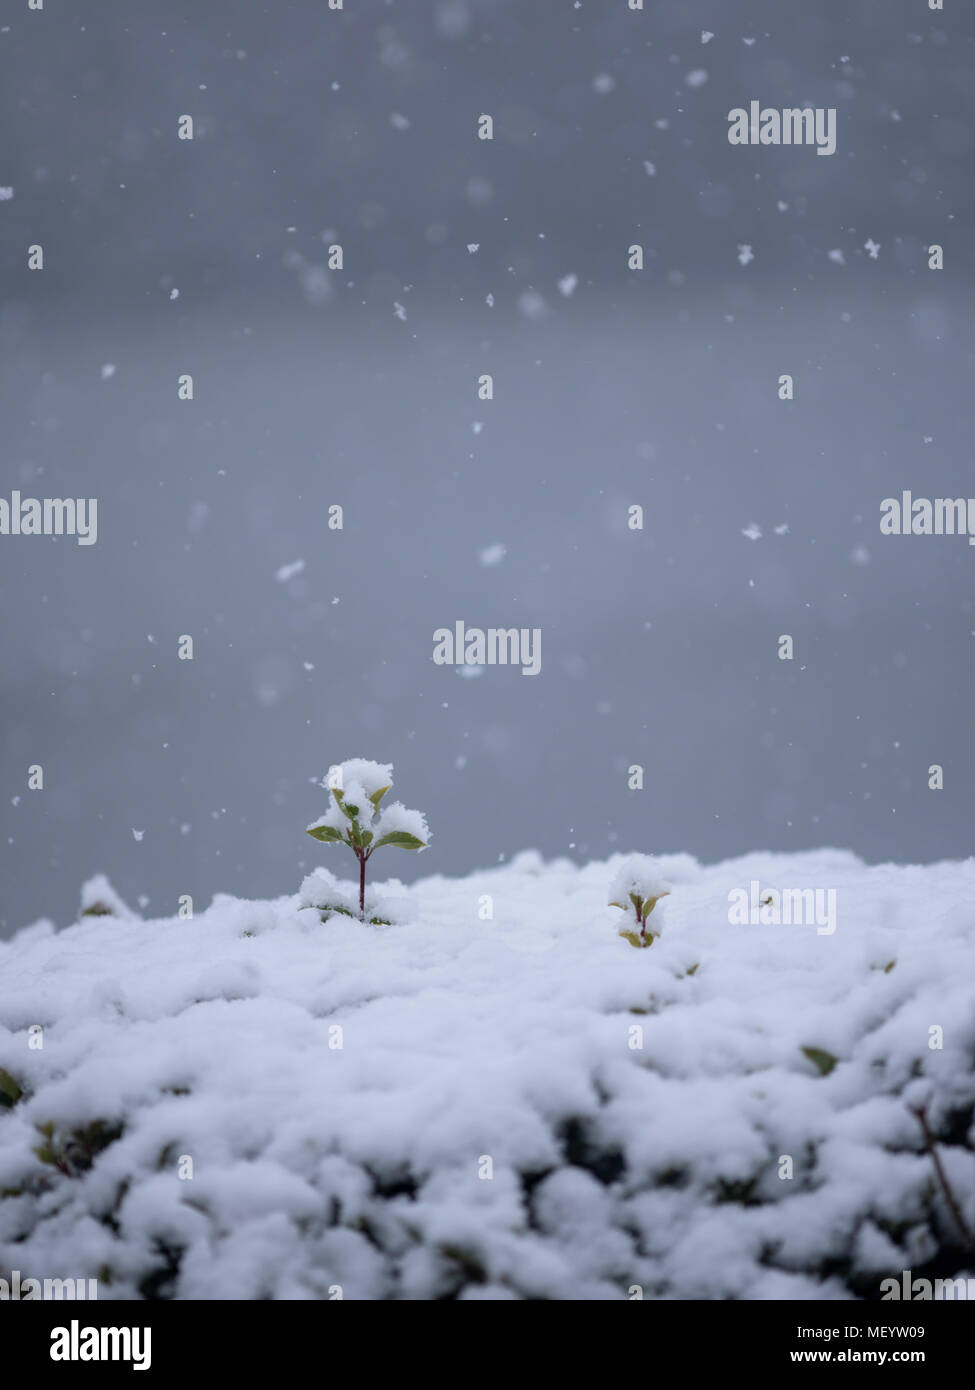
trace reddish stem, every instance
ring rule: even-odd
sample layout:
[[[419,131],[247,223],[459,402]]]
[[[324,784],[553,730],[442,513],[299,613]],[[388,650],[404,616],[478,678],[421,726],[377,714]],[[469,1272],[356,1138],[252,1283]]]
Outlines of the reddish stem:
[[[934,1136],[928,1123],[926,1105],[911,1108],[921,1127],[926,1148],[932,1160],[937,1178],[947,1205],[966,1245],[975,1250],[975,1234],[969,1228],[946,1174],[936,1147]]]
[[[359,894],[360,914],[361,919],[364,920],[364,911],[366,864],[366,856],[364,852],[357,851],[360,867],[360,890]]]

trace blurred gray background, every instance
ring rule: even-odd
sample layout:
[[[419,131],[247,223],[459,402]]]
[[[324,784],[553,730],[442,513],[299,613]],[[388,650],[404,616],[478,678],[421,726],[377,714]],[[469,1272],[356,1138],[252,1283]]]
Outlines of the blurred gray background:
[[[0,19],[0,305],[2,494],[98,497],[99,542],[1,536],[0,932],[44,916],[73,921],[82,880],[98,869],[151,916],[174,913],[179,894],[280,895],[318,861],[347,874],[340,854],[303,836],[327,799],[312,783],[345,756],[395,762],[397,795],[427,812],[435,839],[422,857],[387,850],[376,875],[460,874],[530,847],[583,860],[621,849],[688,851],[709,861],[757,848],[850,847],[870,860],[928,861],[972,853],[974,552],[961,538],[882,538],[878,505],[886,495],[971,496],[973,14],[957,0],[931,14],[925,0],[648,0],[641,14],[621,0],[351,0],[337,13],[322,0],[139,0],[48,0],[43,13],[8,5]],[[493,667],[468,680],[431,662],[434,629],[456,623],[542,628],[542,674]],[[838,107],[838,152],[729,146],[727,112],[750,102]],[[929,272],[925,247],[943,243],[947,269]],[[627,271],[626,247],[645,245],[645,271]],[[494,142],[474,138],[479,113],[494,115]],[[476,400],[479,373],[494,374],[495,400]],[[795,375],[796,401],[778,400],[777,378]],[[343,244],[345,269],[326,269],[329,242]],[[927,767],[945,765],[945,790],[928,791]],[[27,767],[43,764],[45,790],[27,791]],[[194,402],[176,399],[182,372],[195,376]],[[796,660],[776,659],[781,633],[795,637]],[[44,245],[45,270],[25,268],[31,243]],[[626,529],[627,507],[644,506],[645,530]],[[627,790],[632,763],[646,767],[645,790]],[[195,660],[177,660],[179,635],[194,636]],[[196,139],[175,138],[180,115],[194,116]],[[344,507],[344,531],[327,529],[329,505]]]

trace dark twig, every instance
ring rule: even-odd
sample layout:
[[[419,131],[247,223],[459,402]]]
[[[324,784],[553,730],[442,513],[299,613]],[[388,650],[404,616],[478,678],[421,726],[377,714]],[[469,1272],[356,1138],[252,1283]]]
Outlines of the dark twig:
[[[935,1144],[935,1139],[928,1123],[926,1106],[911,1107],[912,1112],[919,1121],[924,1138],[926,1148],[931,1157],[940,1186],[946,1202],[966,1246],[975,1250],[975,1238],[965,1219],[959,1203],[949,1182]]]

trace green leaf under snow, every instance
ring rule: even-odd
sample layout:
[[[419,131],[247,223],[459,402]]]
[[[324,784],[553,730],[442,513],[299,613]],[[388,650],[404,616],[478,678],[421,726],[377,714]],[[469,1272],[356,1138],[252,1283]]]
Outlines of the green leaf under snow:
[[[395,831],[382,836],[373,846],[373,850],[387,845],[391,845],[417,851],[425,847],[425,843],[415,836],[405,831]]]
[[[320,841],[325,842],[343,841],[343,836],[336,828],[326,825],[314,826],[307,829],[306,833]]]
[[[8,1108],[12,1107],[22,1097],[22,1089],[9,1073],[0,1067],[0,1104]]]
[[[369,799],[375,809],[378,810],[379,804],[382,798],[391,788],[391,783],[370,794]]]
[[[341,904],[326,904],[317,909],[320,913],[321,920],[323,923],[327,922],[330,916],[336,913],[350,917],[355,915],[349,907]]]
[[[800,1051],[816,1066],[821,1075],[828,1075],[836,1066],[838,1059],[831,1053],[823,1049],[803,1046]]]

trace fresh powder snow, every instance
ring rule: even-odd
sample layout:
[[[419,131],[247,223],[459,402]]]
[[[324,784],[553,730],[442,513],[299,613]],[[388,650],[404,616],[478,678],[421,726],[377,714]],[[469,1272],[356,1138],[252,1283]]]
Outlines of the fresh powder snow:
[[[221,895],[195,917],[136,918],[102,877],[85,886],[86,916],[60,932],[43,920],[0,944],[0,1079],[17,1099],[0,1110],[0,1272],[98,1278],[100,1298],[261,1299],[431,1299],[876,1299],[881,1279],[905,1270],[975,1278],[914,1111],[920,1105],[961,1212],[971,1223],[975,1197],[971,1126],[975,1093],[975,862],[868,867],[847,851],[788,855],[756,854],[705,868],[687,855],[661,856],[648,886],[670,885],[665,931],[647,950],[621,940],[611,890],[632,881],[631,859],[576,866],[523,851],[509,864],[465,877],[370,886],[397,904],[387,927],[318,911],[340,892],[354,910],[357,884],[317,868],[296,895],[258,902]],[[731,925],[728,901],[752,883],[835,889],[837,930],[824,936],[813,925]],[[348,779],[366,792],[385,768],[361,764]]]

